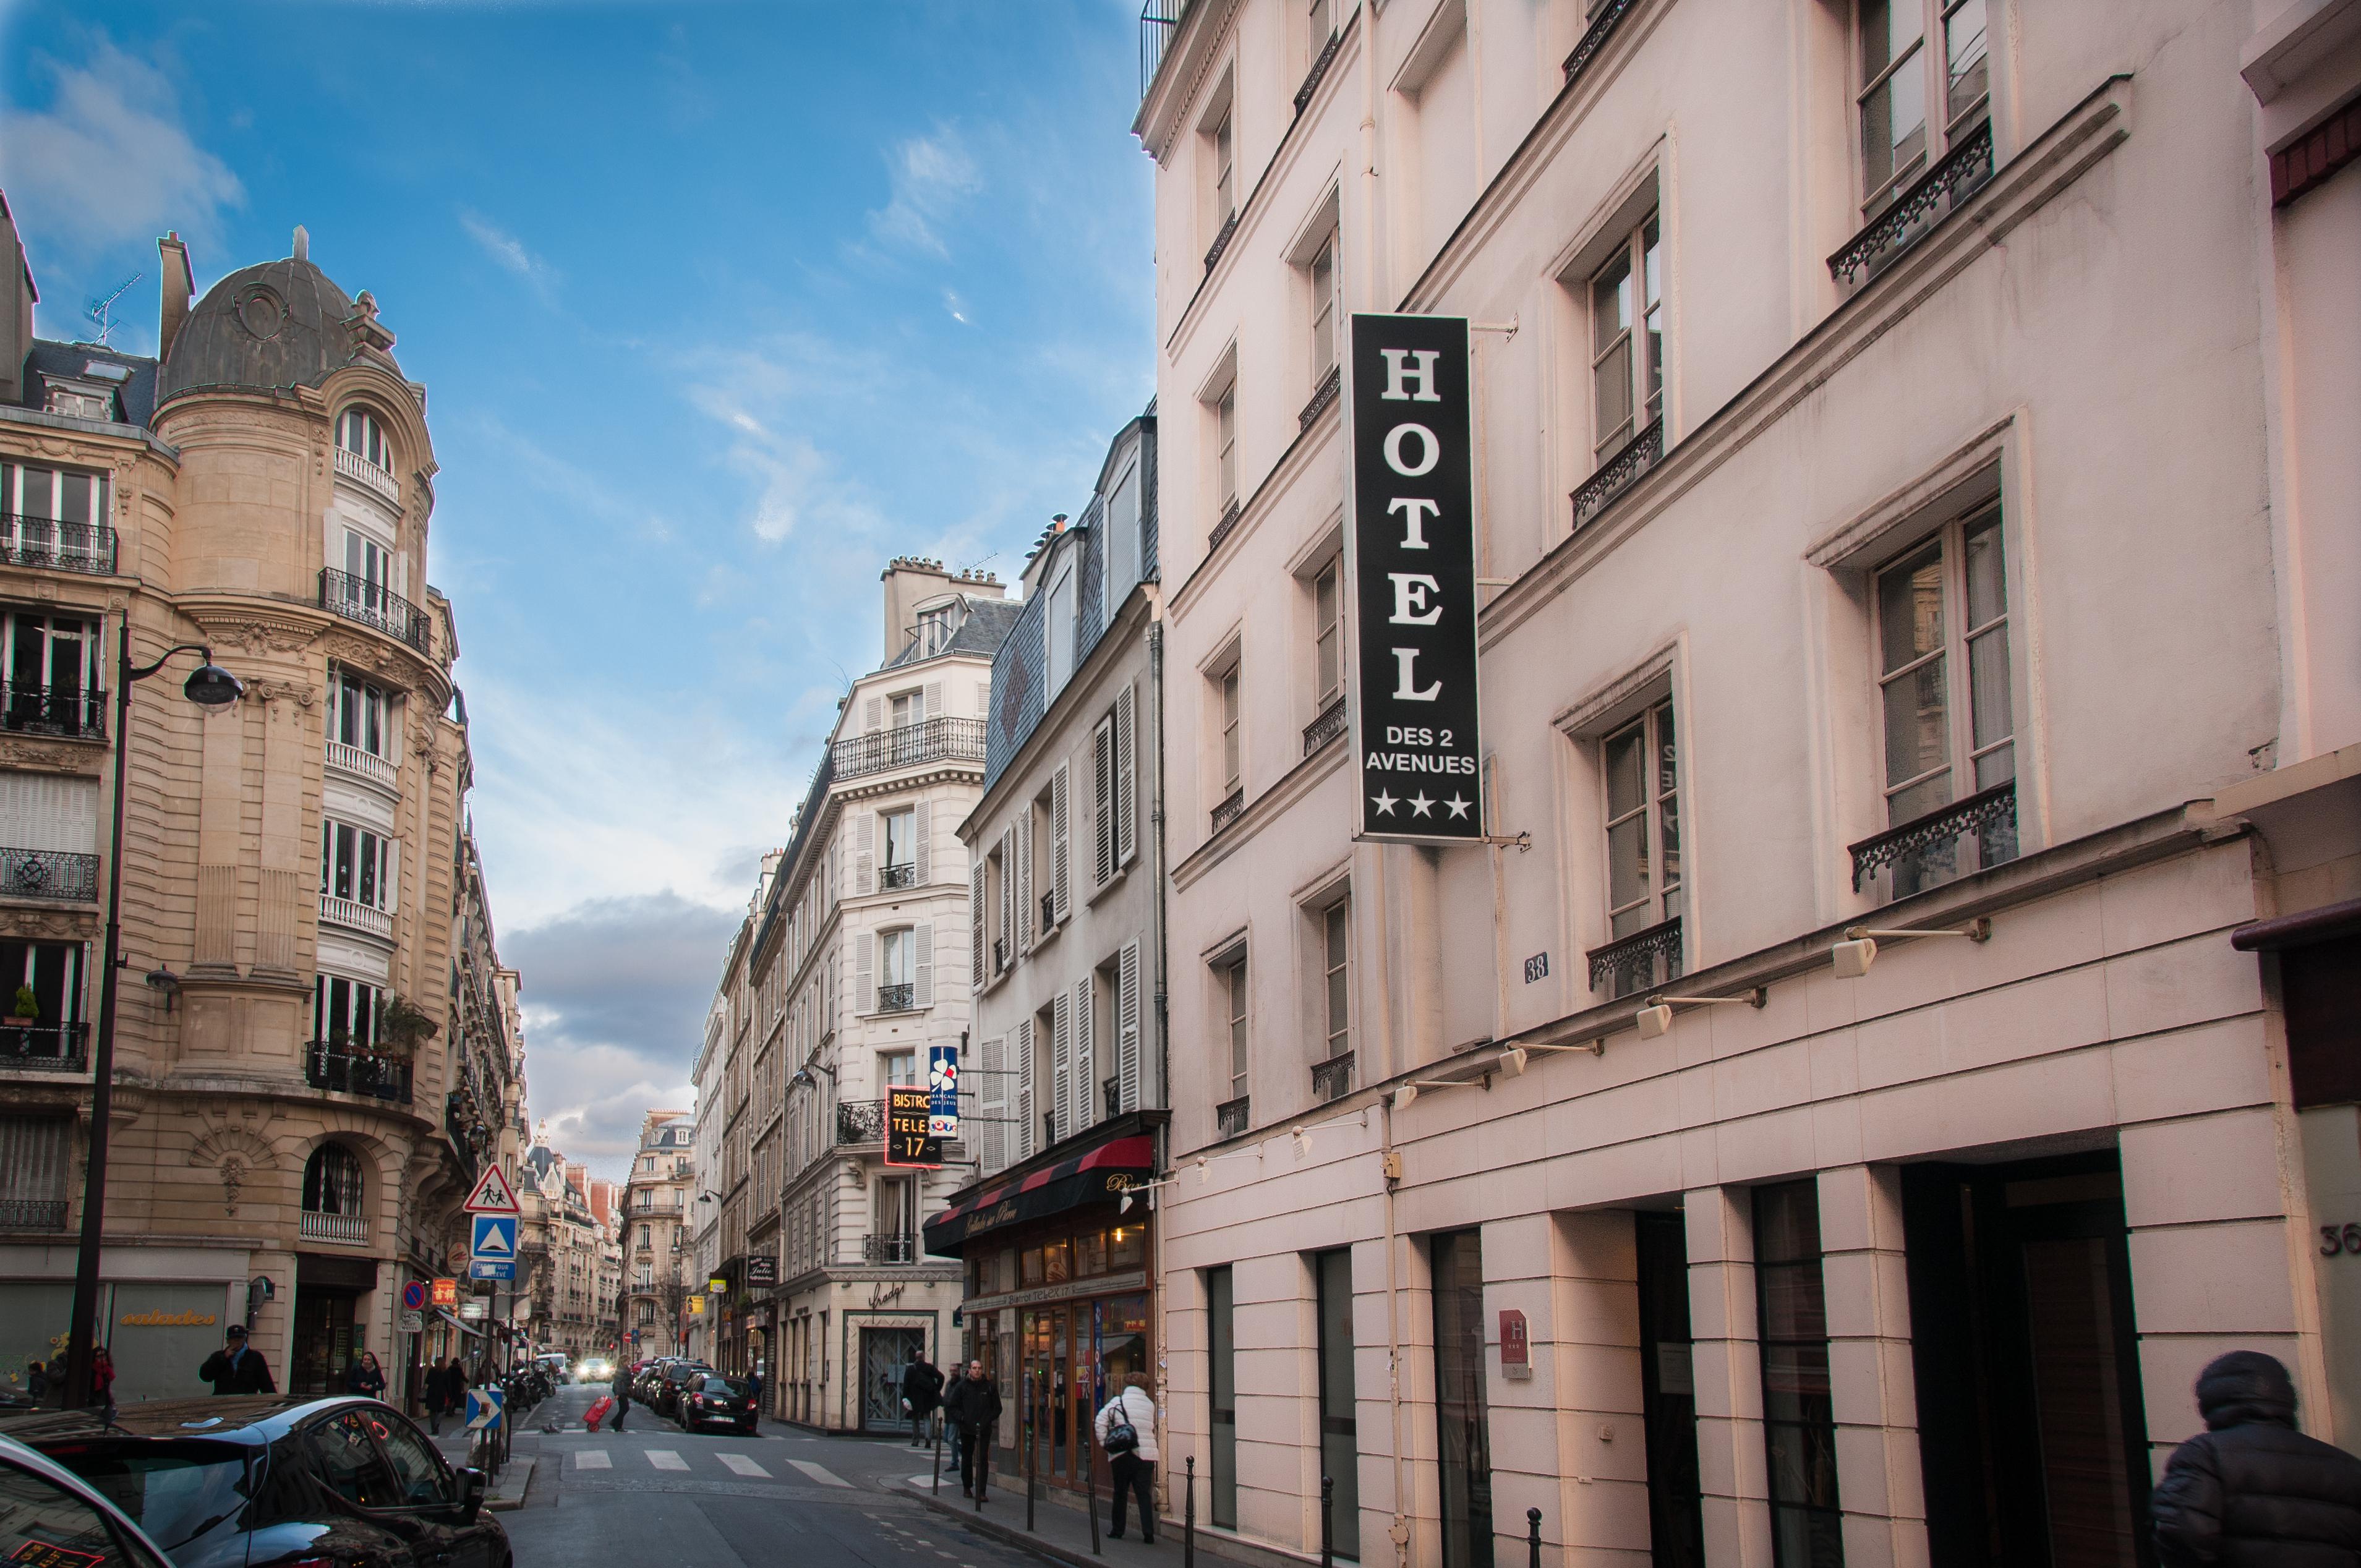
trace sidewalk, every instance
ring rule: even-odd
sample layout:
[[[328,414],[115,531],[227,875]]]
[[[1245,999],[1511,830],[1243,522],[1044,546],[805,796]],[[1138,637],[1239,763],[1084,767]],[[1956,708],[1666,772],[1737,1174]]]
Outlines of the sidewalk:
[[[1054,1488],[1034,1501],[1033,1528],[1027,1530],[1026,1499],[1021,1480],[1005,1490],[989,1489],[983,1510],[960,1490],[956,1471],[944,1475],[941,1492],[933,1492],[922,1469],[906,1483],[920,1499],[950,1519],[996,1539],[1075,1568],[1183,1568],[1182,1525],[1176,1519],[1159,1518],[1153,1544],[1139,1540],[1137,1520],[1127,1508],[1126,1534],[1122,1540],[1107,1539],[1113,1501],[1104,1493],[1097,1498],[1100,1553],[1093,1557],[1090,1518],[1076,1497]],[[1228,1552],[1229,1542],[1213,1541],[1201,1531],[1195,1542],[1195,1560],[1222,1568],[1260,1568],[1242,1556]]]

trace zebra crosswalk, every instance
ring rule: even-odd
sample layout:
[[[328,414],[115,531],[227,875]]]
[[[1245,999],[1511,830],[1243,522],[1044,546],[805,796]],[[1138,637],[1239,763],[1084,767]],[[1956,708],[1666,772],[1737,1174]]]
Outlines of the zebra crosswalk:
[[[774,1472],[750,1454],[728,1451],[697,1449],[686,1456],[677,1450],[653,1448],[637,1451],[649,1468],[658,1472],[690,1473],[701,1467],[691,1464],[691,1457],[709,1458],[736,1477],[746,1479],[775,1479]],[[616,1471],[614,1452],[603,1446],[587,1446],[572,1450],[572,1468],[577,1471]],[[818,1463],[790,1459],[785,1463],[807,1481],[828,1486],[850,1488],[854,1485]],[[624,1450],[627,1461],[632,1451]]]

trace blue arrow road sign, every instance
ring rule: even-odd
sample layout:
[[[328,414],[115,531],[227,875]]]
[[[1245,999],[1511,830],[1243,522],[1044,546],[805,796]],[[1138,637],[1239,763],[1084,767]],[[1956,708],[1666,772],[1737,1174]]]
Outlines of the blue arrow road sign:
[[[504,1406],[504,1391],[499,1387],[488,1387],[468,1389],[467,1404],[467,1423],[469,1430],[497,1427],[501,1423]]]
[[[479,1214],[472,1216],[471,1256],[469,1277],[476,1279],[514,1280],[515,1275],[516,1236],[517,1219],[514,1215]]]

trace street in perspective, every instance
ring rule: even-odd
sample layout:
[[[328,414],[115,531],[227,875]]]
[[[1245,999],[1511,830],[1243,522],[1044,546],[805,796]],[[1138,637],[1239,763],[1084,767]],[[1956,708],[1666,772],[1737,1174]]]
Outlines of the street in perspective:
[[[2309,1568],[2361,1564],[2361,0],[0,0],[0,1568]]]

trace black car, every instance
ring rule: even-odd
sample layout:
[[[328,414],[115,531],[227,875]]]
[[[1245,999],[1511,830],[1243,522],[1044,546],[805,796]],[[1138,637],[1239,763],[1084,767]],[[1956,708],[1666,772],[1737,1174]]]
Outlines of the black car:
[[[385,1403],[358,1398],[296,1398],[266,1396],[159,1401],[123,1406],[111,1426],[98,1410],[46,1413],[10,1420],[5,1432],[80,1476],[113,1502],[169,1553],[175,1568],[260,1568],[301,1564],[324,1568],[511,1568],[509,1541],[500,1522],[482,1511],[483,1473],[453,1469],[408,1420]]]
[[[701,1363],[683,1358],[663,1364],[653,1383],[652,1403],[660,1413],[669,1416],[676,1415],[681,1388],[686,1382],[702,1374],[711,1373],[716,1370]]]
[[[756,1434],[758,1428],[758,1409],[754,1387],[750,1380],[708,1371],[694,1372],[676,1392],[674,1417],[685,1430],[692,1432],[724,1425],[745,1434]]]

